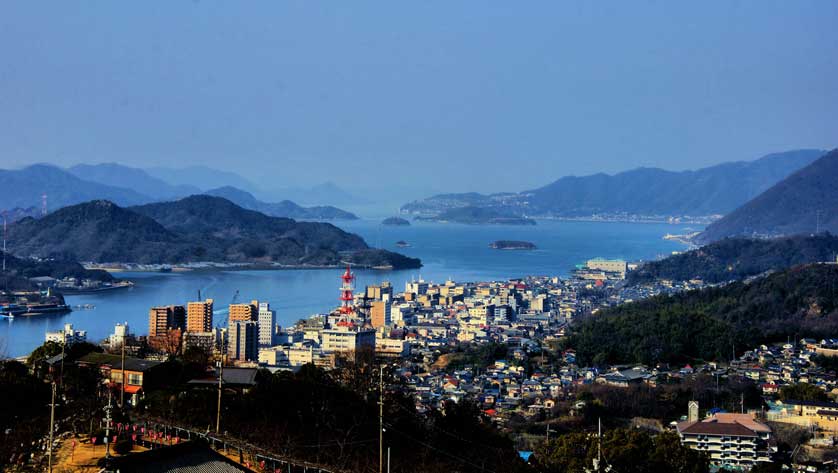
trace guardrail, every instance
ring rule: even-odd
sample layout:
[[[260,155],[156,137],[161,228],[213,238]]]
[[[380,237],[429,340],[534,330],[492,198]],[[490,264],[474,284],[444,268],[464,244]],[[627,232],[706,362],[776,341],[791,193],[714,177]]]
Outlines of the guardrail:
[[[164,422],[151,420],[146,420],[124,426],[117,424],[113,432],[131,438],[134,443],[149,449],[159,449],[185,441],[200,439],[205,442],[213,449],[229,458],[238,455],[238,462],[246,467],[260,472],[283,473],[349,473],[342,471],[305,461],[279,455],[269,452],[263,448],[250,444],[242,440],[209,432],[201,432]]]

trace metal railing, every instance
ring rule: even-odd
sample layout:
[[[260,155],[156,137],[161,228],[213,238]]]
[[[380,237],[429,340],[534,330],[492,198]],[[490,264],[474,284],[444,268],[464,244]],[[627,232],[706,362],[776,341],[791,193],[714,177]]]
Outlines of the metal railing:
[[[134,424],[123,432],[130,436],[135,444],[152,450],[167,447],[184,441],[195,440],[200,440],[208,444],[211,448],[229,458],[237,454],[239,458],[238,462],[255,471],[277,473],[348,473],[333,468],[268,452],[263,448],[248,443],[242,440],[207,432],[202,432],[156,420],[144,420]],[[137,430],[132,429],[134,425],[139,426]]]

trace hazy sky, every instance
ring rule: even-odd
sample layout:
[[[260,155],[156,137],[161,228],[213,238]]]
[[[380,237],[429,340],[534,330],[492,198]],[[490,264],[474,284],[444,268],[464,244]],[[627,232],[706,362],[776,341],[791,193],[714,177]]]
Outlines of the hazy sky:
[[[794,148],[830,148],[838,145],[838,1],[603,2],[356,1],[178,2],[3,2],[0,6],[0,168],[33,163],[119,162],[136,166],[201,164],[233,170],[263,185],[287,186],[347,178],[356,189],[519,190],[539,186],[563,175],[618,171],[642,165],[682,170]]]

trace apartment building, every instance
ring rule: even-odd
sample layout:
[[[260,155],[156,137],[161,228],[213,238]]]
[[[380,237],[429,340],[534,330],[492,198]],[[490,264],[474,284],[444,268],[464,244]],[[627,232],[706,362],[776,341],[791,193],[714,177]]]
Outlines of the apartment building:
[[[257,361],[259,356],[258,343],[258,326],[257,322],[251,320],[247,321],[237,320],[232,322],[228,328],[227,354],[229,359],[235,361]]]
[[[258,304],[258,321],[259,343],[260,347],[268,347],[274,345],[276,321],[276,312],[270,309],[269,303],[265,302]]]
[[[212,331],[213,321],[213,299],[206,299],[205,301],[191,302],[187,303],[187,325],[186,330],[189,332],[207,332]]]
[[[390,325],[392,323],[391,312],[391,305],[390,301],[376,301],[371,304],[370,315],[370,321],[373,327],[377,328]]]
[[[186,330],[186,310],[183,306],[177,305],[153,307],[149,310],[149,326],[148,337],[154,337],[166,334],[168,330],[177,329]]]
[[[771,454],[777,449],[773,445],[772,432],[771,428],[755,419],[751,414],[720,413],[706,419],[697,421],[685,421],[677,424],[677,431],[681,439],[682,444],[692,449],[705,452],[710,459],[711,465],[719,467],[730,467],[747,469],[759,463],[771,461]]]

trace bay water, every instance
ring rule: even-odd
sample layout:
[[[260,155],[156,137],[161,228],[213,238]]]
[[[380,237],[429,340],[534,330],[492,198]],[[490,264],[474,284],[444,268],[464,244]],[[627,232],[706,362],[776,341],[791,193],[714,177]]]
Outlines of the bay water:
[[[505,280],[530,275],[567,276],[575,266],[595,257],[620,258],[632,261],[655,259],[685,249],[682,244],[661,238],[666,233],[682,234],[701,227],[685,225],[612,222],[590,222],[539,220],[536,226],[469,225],[416,222],[409,226],[384,226],[377,219],[337,223],[339,227],[362,236],[368,244],[420,258],[424,265],[421,269],[392,271],[356,270],[358,291],[369,285],[389,280],[398,292],[403,290],[405,282],[420,278],[433,282]],[[234,300],[241,302],[256,300],[269,302],[277,312],[277,320],[283,327],[316,313],[325,313],[337,306],[341,270],[335,269],[297,270],[142,273],[119,273],[115,275],[135,281],[134,288],[103,293],[66,296],[67,303],[73,306],[91,305],[91,309],[77,309],[68,314],[19,317],[12,320],[0,319],[0,355],[16,357],[25,355],[44,342],[45,332],[61,329],[65,323],[72,323],[77,330],[86,330],[90,341],[99,341],[112,333],[115,324],[127,322],[132,333],[147,334],[149,308],[158,305],[183,304],[200,296],[215,299],[216,316],[215,325],[226,325],[226,306]],[[499,250],[488,248],[494,240],[519,240],[532,242],[538,247],[534,250]],[[402,240],[410,247],[400,249],[395,243]]]

